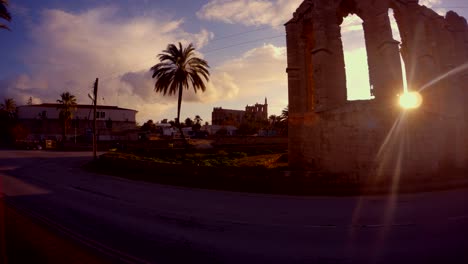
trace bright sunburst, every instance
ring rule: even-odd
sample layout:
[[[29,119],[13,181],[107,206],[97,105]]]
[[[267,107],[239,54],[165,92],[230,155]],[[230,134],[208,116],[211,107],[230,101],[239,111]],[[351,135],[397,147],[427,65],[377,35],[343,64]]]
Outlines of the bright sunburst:
[[[407,109],[415,109],[420,107],[422,103],[423,100],[421,95],[417,92],[406,92],[399,96],[399,103],[402,108]]]

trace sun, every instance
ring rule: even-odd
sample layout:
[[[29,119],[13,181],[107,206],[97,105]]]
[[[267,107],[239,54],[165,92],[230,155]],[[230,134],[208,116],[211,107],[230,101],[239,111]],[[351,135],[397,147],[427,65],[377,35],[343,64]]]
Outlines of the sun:
[[[419,108],[422,104],[423,100],[421,95],[417,92],[406,92],[399,96],[399,103],[402,108],[407,109],[414,109]]]

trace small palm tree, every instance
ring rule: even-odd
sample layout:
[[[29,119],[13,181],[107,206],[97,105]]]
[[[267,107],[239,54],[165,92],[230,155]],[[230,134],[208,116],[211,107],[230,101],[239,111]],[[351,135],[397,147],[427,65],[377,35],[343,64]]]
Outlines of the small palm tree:
[[[13,113],[16,112],[16,104],[14,100],[15,99],[9,98],[4,100],[4,103],[0,104],[0,109],[9,113]]]
[[[0,0],[0,18],[5,20],[9,22],[12,20],[11,15],[7,9],[8,3],[8,1],[6,0]],[[9,30],[9,28],[4,24],[0,23],[0,28],[6,29]]]
[[[288,133],[289,115],[289,106],[288,106],[282,110],[282,114],[279,117],[279,121],[282,127],[283,132],[282,133],[287,135]]]
[[[287,106],[282,110],[282,114],[280,116],[281,120],[287,123],[289,118],[289,106]]]
[[[196,124],[201,125],[201,124],[203,120],[199,115],[196,115],[194,119],[195,123]]]
[[[187,117],[185,120],[185,126],[190,127],[192,127],[194,124],[193,120],[191,118]]]
[[[268,119],[271,126],[274,126],[278,118],[276,115],[270,115]]]
[[[195,131],[199,131],[201,129],[201,125],[203,120],[199,115],[196,115],[194,119],[194,123],[195,122],[193,126],[192,127],[193,130]]]
[[[10,98],[4,100],[4,103],[0,104],[0,109],[5,115],[9,120],[11,120],[15,119],[16,115],[17,108],[14,99]]]
[[[158,55],[160,62],[152,67],[151,70],[153,73],[152,77],[156,79],[154,91],[171,95],[178,93],[178,106],[176,123],[185,142],[185,140],[180,123],[180,111],[181,107],[183,90],[192,87],[196,93],[200,89],[203,93],[206,89],[205,81],[209,81],[209,64],[204,60],[195,56],[195,49],[191,43],[184,49],[180,41],[178,47],[173,44],[169,44],[166,49],[162,53]]]
[[[5,99],[3,103],[0,103],[0,143],[12,143],[15,138],[15,134],[13,130],[16,124],[16,104],[13,98]]]
[[[67,92],[60,94],[60,98],[56,101],[61,105],[57,108],[60,110],[59,117],[59,119],[62,125],[62,137],[64,140],[67,133],[67,128],[68,128],[73,117],[73,112],[76,111],[76,97],[68,92]]]

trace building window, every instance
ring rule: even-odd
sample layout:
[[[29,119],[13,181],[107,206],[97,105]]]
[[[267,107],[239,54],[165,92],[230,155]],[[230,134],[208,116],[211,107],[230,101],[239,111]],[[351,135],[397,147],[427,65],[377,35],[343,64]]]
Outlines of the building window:
[[[97,111],[96,114],[96,118],[99,119],[104,119],[106,117],[105,112],[101,111]]]

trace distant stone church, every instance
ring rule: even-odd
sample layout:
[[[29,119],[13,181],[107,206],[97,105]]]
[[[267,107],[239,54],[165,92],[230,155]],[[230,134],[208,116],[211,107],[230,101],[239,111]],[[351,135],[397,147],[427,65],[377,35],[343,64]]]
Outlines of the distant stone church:
[[[264,104],[257,103],[251,106],[247,105],[244,110],[240,110],[224,109],[221,107],[214,107],[212,114],[212,125],[227,125],[238,126],[247,118],[258,121],[268,121],[268,107],[267,98],[265,98]]]

